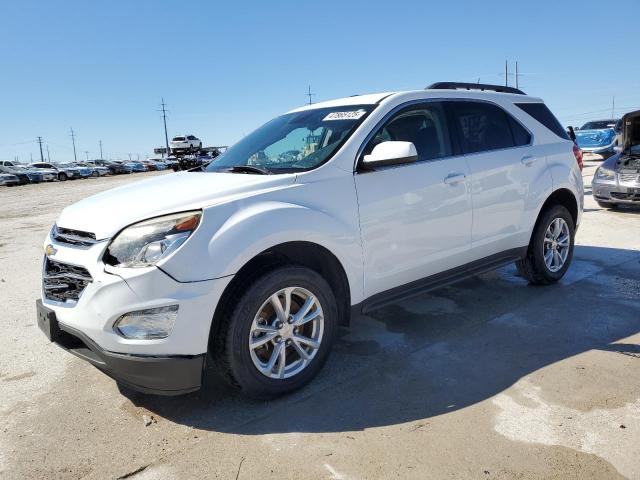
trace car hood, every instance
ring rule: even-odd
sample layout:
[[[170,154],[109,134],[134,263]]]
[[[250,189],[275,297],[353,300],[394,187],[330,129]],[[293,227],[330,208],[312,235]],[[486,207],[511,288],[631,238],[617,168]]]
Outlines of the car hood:
[[[622,122],[623,137],[622,139],[623,151],[629,151],[633,146],[635,151],[640,144],[640,110],[632,112],[628,113],[623,117]]]
[[[292,174],[268,176],[236,173],[190,172],[180,172],[136,182],[91,196],[64,209],[57,222],[59,227],[94,233],[98,240],[110,238],[123,228],[133,223],[160,215],[202,208],[234,199],[274,189],[283,188],[294,184],[296,175]]]
[[[608,129],[580,130],[575,132],[576,138],[576,142],[581,149],[602,147],[610,145],[615,140],[615,131],[610,128],[606,128]]]

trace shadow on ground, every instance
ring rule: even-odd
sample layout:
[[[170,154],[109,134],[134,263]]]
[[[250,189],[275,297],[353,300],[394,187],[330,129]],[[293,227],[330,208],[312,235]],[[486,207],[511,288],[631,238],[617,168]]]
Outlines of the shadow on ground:
[[[131,401],[171,421],[203,429],[249,435],[288,432],[324,432],[349,431],[422,420],[476,404],[506,389],[526,375],[590,350],[640,356],[640,346],[617,343],[640,331],[640,256],[639,251],[576,246],[573,266],[559,285],[548,287],[531,287],[515,275],[515,268],[509,267],[379,310],[370,316],[355,319],[350,330],[342,330],[330,360],[319,377],[302,391],[284,398],[267,402],[249,401],[231,390],[215,377],[199,393],[173,398],[146,396],[128,392]]]

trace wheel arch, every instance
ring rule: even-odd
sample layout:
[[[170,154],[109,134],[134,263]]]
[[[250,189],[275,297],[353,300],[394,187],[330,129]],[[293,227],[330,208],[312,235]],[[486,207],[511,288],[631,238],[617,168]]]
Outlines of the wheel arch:
[[[351,305],[351,298],[349,281],[345,270],[341,262],[333,253],[323,246],[313,242],[305,241],[292,241],[275,245],[264,250],[249,260],[240,268],[222,294],[214,313],[210,334],[210,340],[216,337],[221,323],[221,317],[231,313],[233,299],[237,297],[241,289],[254,279],[278,267],[289,265],[300,265],[315,271],[325,279],[333,291],[338,304],[338,325],[349,325]]]
[[[579,210],[578,201],[576,198],[574,193],[568,188],[560,188],[553,191],[547,198],[539,210],[536,219],[536,221],[532,228],[530,233],[529,244],[530,245],[537,226],[544,212],[553,206],[558,205],[565,206],[570,213],[574,223],[574,227],[577,227],[579,216]]]

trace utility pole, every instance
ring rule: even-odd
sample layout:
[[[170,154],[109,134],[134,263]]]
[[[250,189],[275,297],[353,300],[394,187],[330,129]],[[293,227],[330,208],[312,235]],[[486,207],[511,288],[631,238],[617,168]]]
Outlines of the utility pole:
[[[312,86],[308,85],[308,93],[306,94],[309,98],[308,103],[310,106],[313,102],[312,101],[312,96],[316,95],[315,94],[311,92],[311,87]]]
[[[508,60],[505,60],[505,87],[508,87]]]
[[[517,90],[519,84],[518,79],[519,75],[518,70],[518,61],[516,61],[515,64],[515,86]]]
[[[48,143],[47,145],[47,158],[49,163],[51,163],[49,148]]]
[[[612,103],[612,111],[611,118],[614,119],[615,117],[615,113],[614,115],[615,109],[615,96],[613,96]]]
[[[100,155],[100,159],[104,159],[103,154],[102,144],[102,140],[99,140]]]
[[[129,157],[129,161],[131,161],[132,160],[132,156],[130,152],[128,155]]]
[[[75,134],[72,128],[70,128],[70,134],[72,141],[73,145],[74,157],[74,161],[78,162],[77,161],[76,149],[75,140]]]
[[[161,110],[164,124],[165,142],[167,158],[169,156],[170,152],[169,147],[167,130],[166,117],[167,110],[165,109],[166,105],[163,98],[161,98]]]
[[[89,160],[89,151],[85,151],[86,159],[87,163]]]
[[[39,136],[37,137],[37,141],[39,145],[41,160],[41,162],[44,162],[44,160],[42,146],[42,138],[43,137]]]

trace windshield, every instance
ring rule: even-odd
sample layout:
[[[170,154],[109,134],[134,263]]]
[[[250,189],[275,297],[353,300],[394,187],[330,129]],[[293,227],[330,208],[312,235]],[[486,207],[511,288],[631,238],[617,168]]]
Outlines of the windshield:
[[[585,123],[581,128],[581,130],[603,129],[610,128],[614,128],[617,120],[604,120],[602,121],[593,121]]]
[[[329,159],[373,109],[376,105],[356,105],[320,108],[285,114],[270,121],[247,136],[231,147],[207,166],[206,171],[222,171],[240,167],[252,167],[273,173],[283,173],[299,171],[315,168]]]

